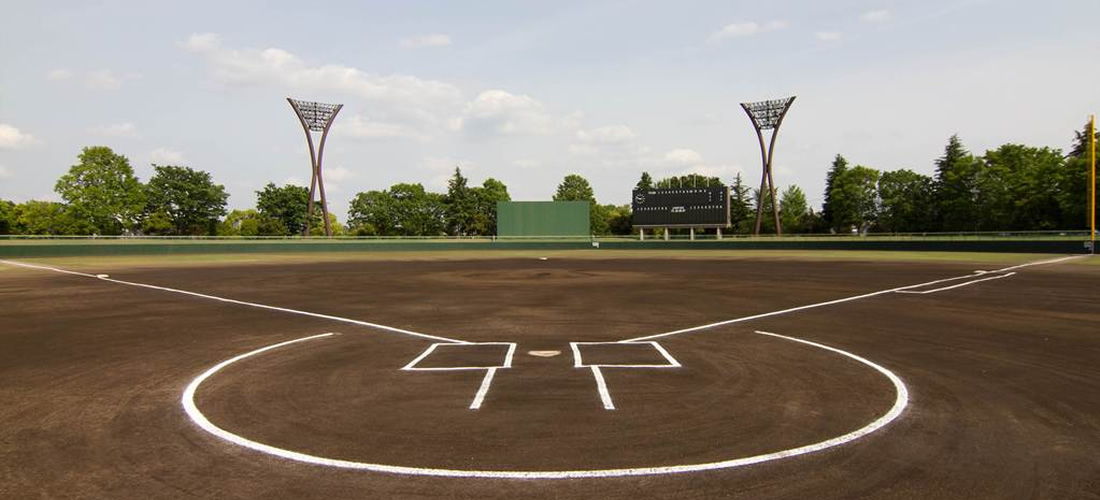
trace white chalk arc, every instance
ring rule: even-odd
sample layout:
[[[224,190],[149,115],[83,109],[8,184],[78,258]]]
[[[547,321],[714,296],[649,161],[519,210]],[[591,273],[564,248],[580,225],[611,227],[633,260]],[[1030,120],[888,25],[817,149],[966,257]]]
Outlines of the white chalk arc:
[[[202,383],[229,365],[264,352],[301,342],[330,337],[332,333],[311,336],[266,346],[223,361],[208,369],[190,382],[183,393],[181,402],[185,412],[192,421],[203,430],[223,440],[252,450],[286,459],[320,466],[408,475],[467,478],[506,479],[547,479],[602,478],[687,473],[739,467],[812,453],[855,441],[884,427],[899,417],[908,405],[908,389],[899,377],[889,370],[860,356],[832,347],[803,339],[761,331],[755,333],[808,345],[842,355],[872,368],[887,378],[893,385],[896,395],[895,402],[887,412],[860,429],[823,441],[799,447],[764,454],[712,462],[680,465],[608,469],[542,471],[502,470],[468,470],[390,465],[329,458],[284,449],[251,440],[223,429],[210,422],[195,403],[195,395]]]

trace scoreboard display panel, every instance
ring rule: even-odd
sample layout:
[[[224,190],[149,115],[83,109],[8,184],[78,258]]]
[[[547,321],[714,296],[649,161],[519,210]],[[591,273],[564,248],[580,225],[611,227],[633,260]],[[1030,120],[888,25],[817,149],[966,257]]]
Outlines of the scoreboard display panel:
[[[634,190],[632,199],[633,227],[728,227],[730,222],[729,187],[705,187],[703,188],[682,188]]]

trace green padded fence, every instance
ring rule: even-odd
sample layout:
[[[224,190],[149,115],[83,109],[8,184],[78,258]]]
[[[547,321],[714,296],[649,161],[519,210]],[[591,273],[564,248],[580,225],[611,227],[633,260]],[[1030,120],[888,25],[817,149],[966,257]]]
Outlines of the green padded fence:
[[[498,236],[505,237],[586,236],[590,235],[589,202],[585,201],[539,202],[497,202],[497,218]]]
[[[0,258],[149,255],[333,252],[397,252],[475,250],[563,250],[582,249],[715,251],[760,250],[870,250],[883,251],[970,252],[1077,254],[1087,253],[1081,241],[1065,240],[1013,240],[987,241],[911,240],[888,241],[859,239],[821,240],[780,239],[754,240],[739,239],[692,241],[640,241],[634,240],[592,241],[587,238],[559,238],[553,239],[501,240],[380,240],[296,240],[274,241],[252,240],[218,241],[133,241],[127,240],[105,241],[41,241],[35,242],[9,241],[0,243]]]

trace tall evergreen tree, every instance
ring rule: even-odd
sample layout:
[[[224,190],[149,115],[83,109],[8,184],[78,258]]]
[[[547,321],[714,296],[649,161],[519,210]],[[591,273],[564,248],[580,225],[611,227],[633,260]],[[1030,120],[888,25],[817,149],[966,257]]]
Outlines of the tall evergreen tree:
[[[979,197],[979,176],[982,172],[982,162],[967,152],[957,134],[951,136],[942,156],[936,160],[935,187],[936,212],[934,216],[939,229],[945,231],[968,231],[977,229]]]
[[[447,212],[446,221],[446,229],[448,234],[458,236],[470,234],[475,228],[477,217],[478,200],[475,191],[468,186],[468,179],[462,175],[460,167],[456,166],[453,176],[448,182],[448,191],[444,198]]]
[[[836,179],[847,171],[848,167],[848,162],[842,155],[837,154],[826,176],[826,183],[821,217],[823,222],[830,231],[838,231],[841,229],[836,222],[836,213],[838,208],[834,199],[834,187]]]
[[[750,226],[754,221],[755,216],[753,211],[755,198],[753,193],[753,189],[744,183],[741,173],[738,173],[730,187],[730,216],[732,228],[735,233],[746,234],[750,233],[754,229]]]

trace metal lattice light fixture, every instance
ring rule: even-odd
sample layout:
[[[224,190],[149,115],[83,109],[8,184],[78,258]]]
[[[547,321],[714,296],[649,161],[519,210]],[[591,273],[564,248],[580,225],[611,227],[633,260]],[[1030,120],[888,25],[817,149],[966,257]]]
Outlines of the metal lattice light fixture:
[[[766,187],[769,191],[777,235],[781,235],[782,231],[772,172],[772,162],[775,143],[779,128],[796,95],[787,98],[745,103],[740,104],[751,120],[758,137],[762,158],[763,169],[761,185],[758,195],[754,234],[759,234],[761,228],[764,192]],[[770,145],[765,147],[763,130],[772,130]]]
[[[327,208],[327,202],[323,183],[322,170],[322,163],[324,148],[329,130],[336,116],[342,108],[343,104],[331,104],[309,101],[296,100],[288,97],[287,100],[298,117],[305,132],[311,158],[311,183],[304,236],[308,236],[310,232],[310,220],[312,216],[315,192],[319,188],[323,219],[326,235],[331,237],[332,233]],[[315,150],[311,132],[322,132],[319,147]]]

